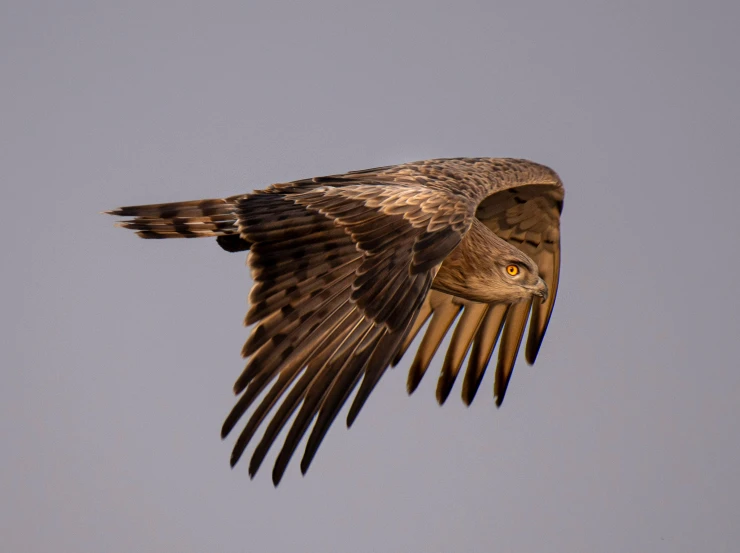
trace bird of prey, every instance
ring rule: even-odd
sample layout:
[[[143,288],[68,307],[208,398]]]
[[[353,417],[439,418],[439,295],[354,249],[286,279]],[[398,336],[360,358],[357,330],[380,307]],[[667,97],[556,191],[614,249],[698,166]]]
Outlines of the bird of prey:
[[[220,247],[231,252],[249,250],[248,263],[254,283],[244,324],[253,326],[241,353],[248,363],[233,387],[239,397],[223,424],[222,437],[226,437],[261,395],[236,441],[231,458],[233,467],[262,423],[270,420],[252,455],[248,472],[253,478],[273,442],[293,414],[298,410],[274,466],[272,480],[277,486],[299,442],[313,423],[300,467],[304,475],[328,429],[353,390],[360,384],[348,413],[347,426],[351,425],[387,367],[396,364],[427,321],[427,325],[409,372],[407,386],[409,394],[417,387],[444,337],[457,319],[435,391],[440,404],[446,400],[471,346],[462,387],[462,400],[469,405],[475,396],[495,346],[499,342],[494,390],[497,406],[503,401],[528,319],[526,360],[534,364],[555,303],[560,263],[560,219],[565,191],[557,174],[548,167],[518,158],[450,158],[427,160],[276,184],[255,192],[225,198],[117,208],[106,213],[130,218],[117,224],[145,238],[215,237]]]

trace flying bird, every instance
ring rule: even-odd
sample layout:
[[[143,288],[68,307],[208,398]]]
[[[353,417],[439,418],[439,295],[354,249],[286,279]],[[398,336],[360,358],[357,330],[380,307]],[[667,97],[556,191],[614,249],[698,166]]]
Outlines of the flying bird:
[[[448,330],[456,320],[435,393],[440,404],[446,400],[470,349],[461,395],[467,406],[473,401],[495,346],[499,343],[493,391],[497,406],[503,401],[527,322],[526,361],[532,365],[537,357],[555,302],[560,266],[560,218],[564,196],[563,185],[553,169],[527,160],[503,158],[434,159],[275,184],[256,192],[223,198],[117,208],[106,213],[129,218],[116,224],[148,239],[214,237],[223,249],[232,252],[249,250],[248,263],[253,280],[245,324],[253,326],[241,354],[249,361],[233,387],[238,399],[222,426],[222,438],[227,436],[252,406],[256,405],[234,444],[230,465],[235,466],[262,423],[267,426],[250,459],[249,474],[253,477],[288,419],[298,410],[273,468],[272,481],[277,486],[298,444],[313,422],[300,467],[304,475],[333,420],[358,385],[346,422],[350,427],[387,367],[397,364],[421,329],[428,322],[408,375],[408,393],[415,391]]]

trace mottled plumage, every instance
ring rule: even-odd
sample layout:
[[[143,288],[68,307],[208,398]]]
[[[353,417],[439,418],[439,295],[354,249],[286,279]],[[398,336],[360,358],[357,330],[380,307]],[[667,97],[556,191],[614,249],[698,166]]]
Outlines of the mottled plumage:
[[[254,282],[245,324],[254,325],[241,353],[249,361],[233,387],[239,399],[224,423],[221,435],[225,437],[265,391],[235,443],[230,463],[236,464],[261,424],[270,419],[250,461],[249,472],[254,475],[280,431],[297,411],[273,470],[273,482],[277,484],[302,437],[313,423],[301,464],[304,474],[331,423],[359,383],[346,420],[350,426],[388,366],[397,364],[416,335],[429,321],[408,375],[409,394],[418,386],[442,340],[457,320],[437,385],[437,401],[445,402],[470,350],[461,393],[466,405],[473,400],[497,342],[499,346],[494,388],[497,405],[502,403],[528,319],[527,361],[534,364],[554,305],[559,276],[559,220],[565,192],[557,175],[550,168],[521,159],[460,158],[430,160],[272,185],[254,193],[219,199],[119,208],[108,213],[133,218],[118,224],[146,238],[215,237],[226,251],[249,251],[248,262]]]

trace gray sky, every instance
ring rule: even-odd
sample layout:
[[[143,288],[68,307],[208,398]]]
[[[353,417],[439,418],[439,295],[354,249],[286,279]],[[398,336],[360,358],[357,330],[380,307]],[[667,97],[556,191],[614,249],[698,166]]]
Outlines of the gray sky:
[[[0,550],[17,552],[394,551],[573,551],[656,552],[735,551],[740,537],[740,407],[738,262],[738,154],[740,150],[740,82],[737,1],[543,1],[535,2],[300,3],[258,2],[3,2],[0,8],[0,182],[3,194],[0,425]],[[536,367],[519,363],[502,409],[494,408],[490,370],[472,408],[462,406],[459,382],[443,409],[434,400],[435,375],[429,374],[411,399],[404,393],[408,360],[383,378],[352,430],[346,431],[341,414],[304,479],[294,461],[277,490],[266,467],[250,482],[246,463],[228,469],[232,441],[219,440],[220,423],[233,404],[231,387],[243,365],[240,352],[249,281],[242,254],[226,254],[212,240],[144,242],[97,212],[121,205],[213,197],[249,191],[274,182],[440,156],[522,156],[554,167],[566,183],[561,286],[555,313]]]

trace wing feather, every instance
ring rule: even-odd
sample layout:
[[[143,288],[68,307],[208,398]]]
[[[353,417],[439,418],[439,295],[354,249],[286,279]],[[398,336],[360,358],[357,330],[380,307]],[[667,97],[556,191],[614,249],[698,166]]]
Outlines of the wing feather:
[[[301,464],[301,471],[305,474],[315,454],[331,424],[354,389],[362,375],[363,369],[374,349],[374,345],[382,335],[383,330],[378,327],[371,327],[358,343],[355,350],[345,356],[345,365],[338,371],[336,379],[328,390],[319,410],[316,422],[309,437]]]
[[[532,300],[511,305],[500,340],[499,354],[494,384],[494,394],[497,406],[501,405],[513,372],[514,365],[524,331]]]
[[[259,427],[270,418],[250,460],[249,473],[254,476],[280,432],[297,411],[273,468],[273,481],[277,485],[302,437],[314,423],[301,466],[306,471],[334,418],[359,383],[359,388],[348,414],[348,424],[352,424],[403,341],[430,288],[435,274],[445,257],[460,241],[464,230],[456,217],[457,230],[441,226],[434,232],[427,231],[433,216],[439,218],[439,211],[422,216],[424,202],[435,198],[433,191],[418,196],[399,186],[363,185],[358,187],[281,188],[291,193],[258,194],[242,197],[237,204],[239,236],[251,244],[249,263],[255,283],[250,295],[251,306],[244,322],[255,325],[242,351],[249,361],[233,389],[242,394],[223,424],[222,435],[226,437],[269,385],[234,444],[232,466],[240,459]],[[413,214],[413,221],[405,217],[406,212]]]
[[[542,302],[537,298],[533,302],[511,306],[492,304],[481,317],[481,308],[471,308],[466,301],[435,290],[431,293],[394,360],[397,363],[427,319],[431,319],[409,372],[408,390],[410,394],[416,388],[444,337],[462,309],[462,314],[453,332],[437,385],[437,398],[442,404],[450,392],[465,356],[472,343],[472,350],[463,382],[462,399],[468,406],[474,398],[499,337],[501,341],[494,388],[498,406],[503,400],[529,316],[529,331],[525,351],[527,363],[533,364],[541,346],[554,306],[559,280],[560,254],[560,237],[559,224],[564,195],[562,185],[554,172],[535,164],[527,165],[521,174],[515,174],[517,164],[506,160],[483,160],[500,166],[501,178],[486,180],[484,184],[470,181],[466,188],[477,203],[476,217],[499,236],[527,254],[537,263],[540,273],[549,290],[548,301]]]
[[[438,306],[434,309],[431,320],[413,361],[410,367],[407,384],[407,389],[410,394],[417,388],[445,335],[462,309],[462,305],[449,302]],[[442,294],[436,291],[432,294]]]
[[[354,423],[361,410],[386,369],[399,346],[404,334],[403,332],[386,332],[380,338],[374,347],[367,364],[362,382],[358,391],[354,399],[347,416],[347,426],[351,427]],[[432,280],[427,276],[428,280],[426,288],[428,290]]]
[[[340,369],[345,365],[345,361],[354,353],[357,344],[373,325],[369,321],[358,317],[357,321],[344,339],[347,351],[343,352],[341,348],[333,354],[329,361],[321,367],[308,386],[304,395],[301,407],[290,429],[275,463],[272,477],[275,484],[279,483],[290,460],[304,434],[315,417],[320,404]]]
[[[488,309],[481,324],[477,330],[463,383],[462,398],[466,406],[471,404],[477,392],[504,324],[510,306],[506,304],[492,304]]]
[[[528,364],[534,364],[550,320],[556,299],[559,281],[560,263],[560,251],[559,246],[550,251],[544,252],[536,256],[541,275],[547,284],[550,292],[547,299],[544,303],[538,299],[534,301],[530,321],[529,333],[525,353]]]
[[[463,362],[479,327],[483,320],[489,308],[488,304],[470,302],[466,304],[453,333],[444,361],[438,382],[436,394],[439,404],[444,404],[453,386]]]
[[[320,338],[314,331],[332,323],[334,317],[345,315],[348,309],[347,297],[351,290],[352,275],[350,274],[336,282],[331,283],[332,287],[323,289],[315,296],[303,302],[293,311],[289,315],[291,323],[285,334],[279,333],[270,336],[269,340],[256,352],[252,355],[244,371],[235,384],[235,390],[238,394],[253,377],[262,372],[272,372],[291,357],[314,345],[314,341],[308,338]]]
[[[392,366],[396,366],[399,362],[424,324],[432,314],[433,308],[430,299],[436,292],[432,290],[427,296],[411,328],[403,341],[401,346],[392,361]]]

